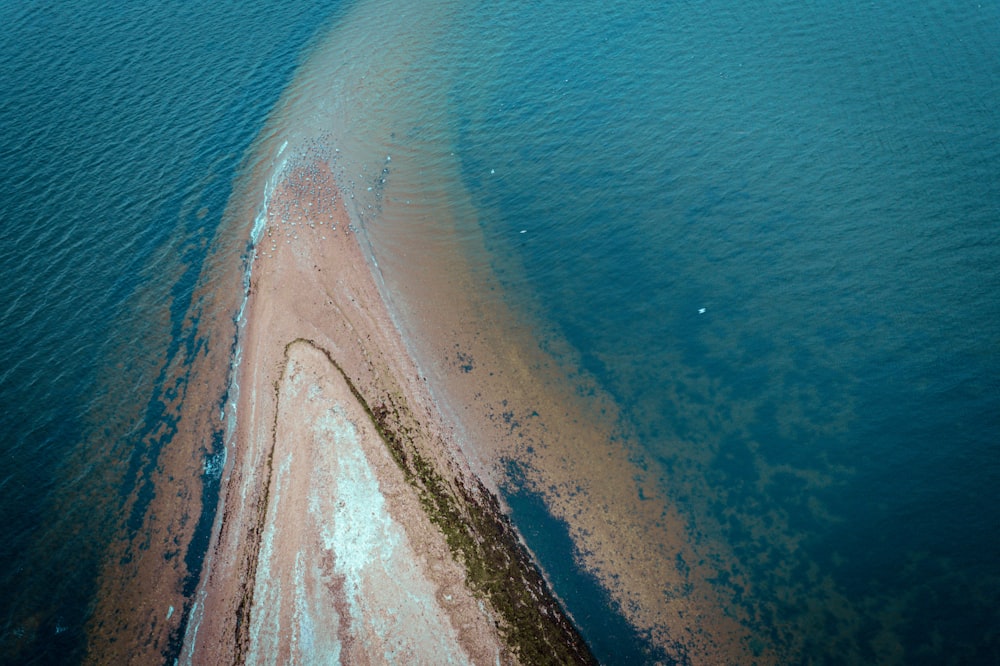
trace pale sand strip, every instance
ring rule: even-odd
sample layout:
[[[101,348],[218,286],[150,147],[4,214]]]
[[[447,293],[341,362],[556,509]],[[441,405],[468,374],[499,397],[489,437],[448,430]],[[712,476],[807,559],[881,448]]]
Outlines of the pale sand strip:
[[[326,352],[300,339],[287,345],[285,366],[280,379],[269,497],[250,614],[248,663],[314,663],[337,659],[343,663],[378,663],[387,660],[397,663],[494,663],[502,658],[496,631],[463,585],[464,571],[451,559],[445,539],[429,522],[417,498],[390,455],[368,414]]]
[[[546,659],[588,661],[587,650],[554,603],[495,503],[461,461],[385,308],[338,196],[329,164],[309,153],[289,170],[273,195],[254,267],[239,379],[238,425],[227,468],[223,501],[182,657],[188,663],[242,663],[277,658],[281,663],[312,650],[353,663],[432,659],[488,663]],[[454,564],[456,552],[471,574]],[[385,504],[371,515],[379,495]]]

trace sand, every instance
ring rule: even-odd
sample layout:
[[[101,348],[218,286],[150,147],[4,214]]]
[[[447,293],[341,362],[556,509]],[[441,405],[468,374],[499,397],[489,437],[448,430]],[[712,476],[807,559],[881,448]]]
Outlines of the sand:
[[[352,662],[416,661],[447,655],[461,662],[587,662],[590,652],[550,593],[491,490],[510,482],[512,469],[520,488],[538,494],[575,541],[577,564],[595,575],[636,632],[667,657],[697,663],[779,662],[767,649],[750,649],[752,619],[727,615],[728,601],[713,588],[714,561],[690,545],[700,537],[658,489],[659,469],[615,432],[616,407],[586,375],[571,377],[538,344],[538,330],[510,325],[520,319],[489,296],[503,291],[467,264],[467,248],[415,240],[405,252],[381,256],[398,264],[373,274],[336,183],[332,148],[315,144],[292,160],[271,195],[265,229],[258,243],[242,331],[235,420],[211,542],[193,604],[183,587],[192,577],[186,563],[195,523],[189,509],[200,497],[196,483],[177,484],[203,465],[201,442],[218,432],[219,363],[231,353],[231,336],[218,335],[193,353],[206,368],[178,381],[177,402],[185,404],[169,458],[161,457],[155,498],[136,537],[111,556],[89,636],[90,663],[153,663],[182,642],[182,663],[217,663],[330,659]],[[385,198],[382,217],[420,214]],[[395,296],[404,316],[394,323],[383,299]]]
[[[385,307],[338,190],[323,149],[308,151],[289,165],[271,196],[264,233],[257,245],[241,346],[236,432],[229,451],[220,510],[182,654],[184,663],[210,663],[340,661],[351,663],[510,663],[548,658],[586,662],[590,654],[555,603],[496,502],[473,477],[438,412]],[[503,567],[480,566],[479,557],[495,551]],[[529,594],[532,603],[504,601],[511,589]],[[533,605],[527,624],[514,617]]]

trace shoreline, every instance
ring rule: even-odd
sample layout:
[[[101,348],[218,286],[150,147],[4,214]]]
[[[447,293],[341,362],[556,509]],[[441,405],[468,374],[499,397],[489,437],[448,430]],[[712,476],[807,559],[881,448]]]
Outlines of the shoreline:
[[[312,649],[363,662],[388,652],[415,657],[447,653],[470,663],[536,661],[542,658],[588,663],[590,652],[555,600],[496,499],[471,472],[394,325],[359,244],[331,168],[332,154],[320,141],[290,161],[271,196],[264,228],[256,245],[243,333],[235,435],[229,451],[217,519],[182,654],[181,662],[241,663],[248,658],[304,656]],[[394,589],[421,590],[420,602],[407,612],[430,623],[406,622],[411,631],[377,620],[407,610],[384,608]],[[385,507],[378,539],[367,532],[365,510],[382,501]],[[357,488],[361,477],[367,478],[367,503],[336,497],[330,488]],[[296,640],[305,618],[312,618],[310,639]],[[328,531],[348,529],[331,542]],[[331,418],[341,425],[330,431]]]

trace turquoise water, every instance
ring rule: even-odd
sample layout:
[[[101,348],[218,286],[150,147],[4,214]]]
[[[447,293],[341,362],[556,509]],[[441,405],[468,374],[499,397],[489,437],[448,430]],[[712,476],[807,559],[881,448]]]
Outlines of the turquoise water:
[[[687,518],[698,551],[719,559],[716,586],[755,621],[753,631],[800,663],[994,663],[1000,660],[1000,543],[996,510],[1000,480],[1000,140],[1000,9],[993,3],[905,3],[818,5],[772,0],[748,11],[722,3],[432,3],[448,20],[422,21],[424,5],[382,3],[384,11],[412,15],[412,30],[441,40],[431,62],[414,64],[391,104],[419,94],[422,116],[409,137],[453,136],[459,180],[477,213],[466,221],[483,234],[508,300],[553,336],[538,343],[559,350],[563,341],[622,409],[620,428],[662,474],[661,489]],[[170,446],[170,395],[162,367],[200,340],[181,325],[245,154],[311,45],[340,20],[340,10],[286,2],[279,10],[215,4],[100,6],[82,1],[52,7],[29,3],[0,5],[0,181],[5,202],[0,212],[0,432],[5,465],[0,477],[5,539],[0,548],[0,654],[5,660],[55,664],[78,659],[104,544],[141,518],[144,502],[125,516],[125,496],[148,493],[160,446]],[[575,571],[570,542],[533,499],[511,492],[516,521],[598,655],[608,662],[657,655],[614,614],[585,572]],[[397,47],[373,34],[348,34],[347,66],[392,59]],[[752,580],[752,596],[730,583]]]

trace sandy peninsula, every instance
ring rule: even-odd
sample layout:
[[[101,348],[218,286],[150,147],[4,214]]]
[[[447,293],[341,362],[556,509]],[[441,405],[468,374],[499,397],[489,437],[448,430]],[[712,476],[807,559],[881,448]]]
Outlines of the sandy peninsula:
[[[330,147],[315,143],[287,162],[268,204],[266,227],[256,245],[237,379],[236,430],[229,451],[216,525],[181,655],[182,663],[297,663],[318,660],[351,663],[499,663],[590,662],[590,652],[553,598],[494,496],[473,476],[440,416],[384,305],[334,179]]]

